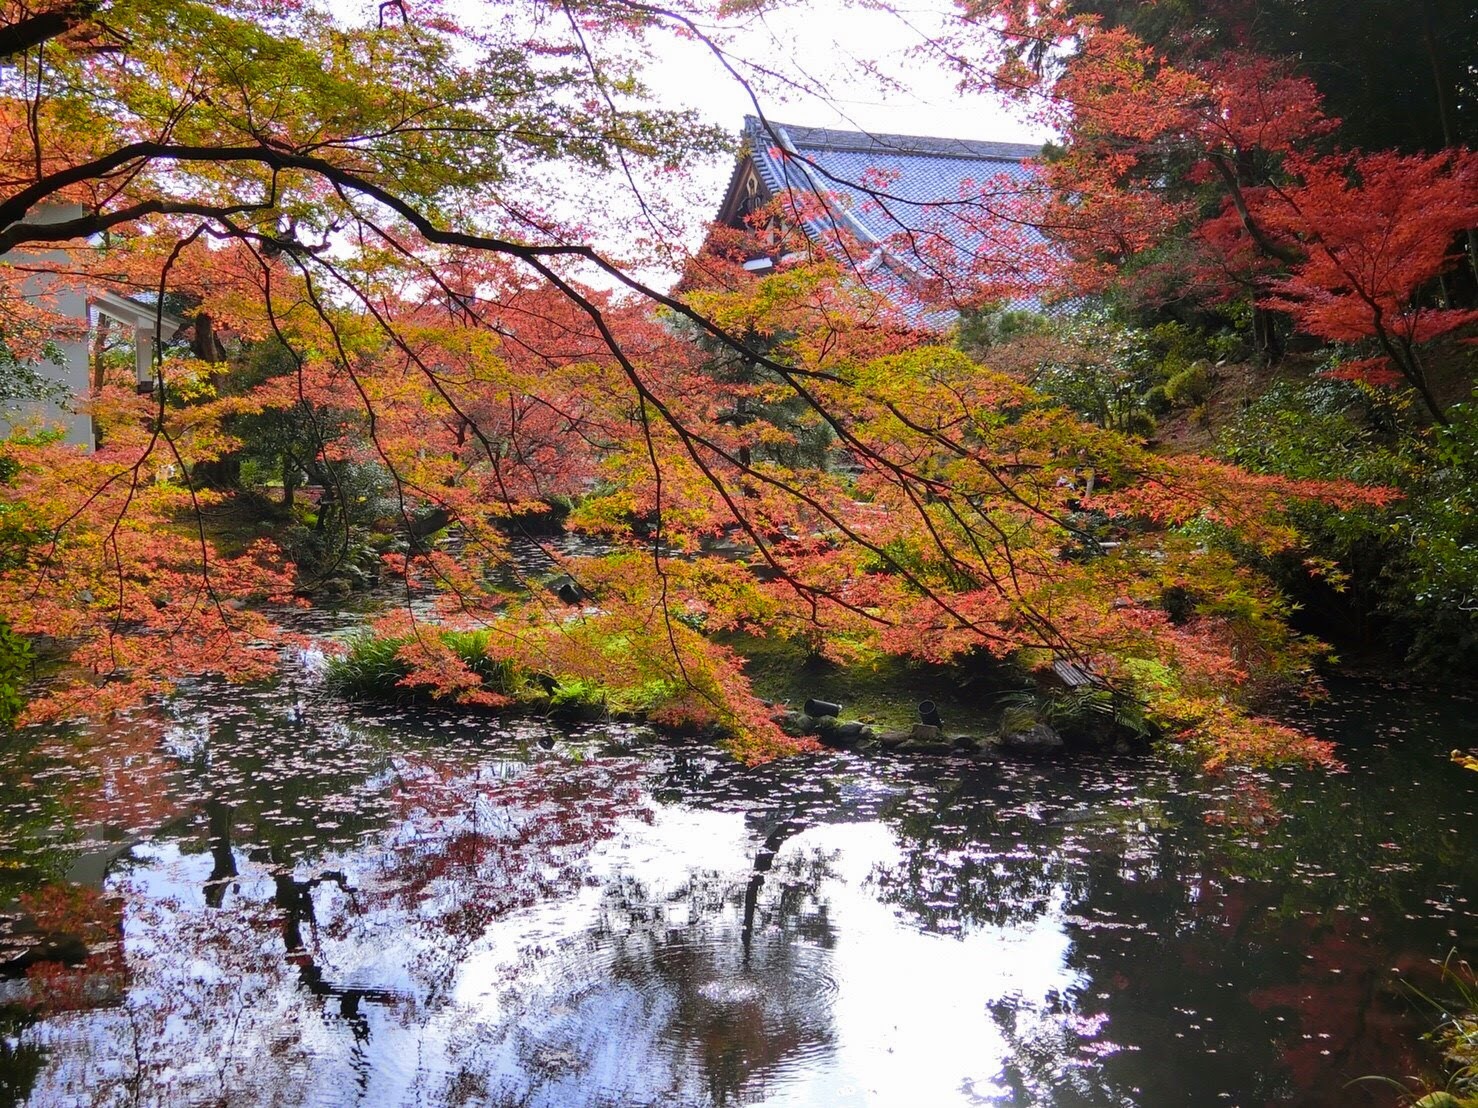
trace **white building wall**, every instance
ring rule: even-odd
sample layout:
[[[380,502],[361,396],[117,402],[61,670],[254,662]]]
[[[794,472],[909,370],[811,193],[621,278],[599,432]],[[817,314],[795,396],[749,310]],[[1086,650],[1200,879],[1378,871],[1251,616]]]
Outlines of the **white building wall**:
[[[44,360],[35,366],[39,376],[60,383],[72,399],[61,406],[54,402],[19,404],[10,410],[0,410],[6,434],[15,426],[61,426],[65,432],[65,441],[91,450],[94,444],[91,416],[77,409],[89,394],[90,380],[88,291],[79,281],[62,276],[11,272],[0,276],[5,283],[18,282],[25,297],[43,302],[59,319],[57,330],[50,336],[64,358],[61,365]],[[40,264],[67,265],[71,249],[88,249],[80,240],[73,245],[38,251],[14,250],[0,258],[0,268]],[[80,217],[86,210],[77,205],[47,205],[34,210],[25,222],[52,223]]]

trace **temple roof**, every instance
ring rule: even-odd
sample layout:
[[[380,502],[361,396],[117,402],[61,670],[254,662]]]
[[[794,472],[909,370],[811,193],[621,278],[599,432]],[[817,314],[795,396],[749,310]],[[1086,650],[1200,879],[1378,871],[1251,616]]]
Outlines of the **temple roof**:
[[[993,195],[1018,189],[1035,175],[1027,160],[1041,154],[1039,145],[853,131],[793,125],[747,115],[743,135],[743,149],[719,214],[720,221],[738,227],[754,198],[764,202],[776,197],[789,200],[808,213],[803,221],[808,237],[842,254],[861,273],[881,273],[883,281],[916,283],[943,275],[944,267],[961,265],[991,249],[988,215]],[[840,243],[856,243],[856,255]]]

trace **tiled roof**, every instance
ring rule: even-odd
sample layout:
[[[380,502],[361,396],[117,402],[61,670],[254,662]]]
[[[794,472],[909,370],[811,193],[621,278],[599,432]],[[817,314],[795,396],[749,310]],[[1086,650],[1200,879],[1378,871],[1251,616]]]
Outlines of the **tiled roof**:
[[[849,131],[771,122],[770,126],[783,133],[796,149],[808,152],[821,151],[873,154],[890,154],[909,158],[952,159],[979,162],[1006,162],[1019,163],[1040,153],[1041,145],[958,139],[954,138]],[[746,135],[755,139],[770,138],[764,122],[754,116],[746,116]]]
[[[791,125],[749,116],[745,119],[744,144],[769,194],[781,197],[817,196],[825,201],[825,211],[806,220],[807,234],[836,251],[838,236],[853,241],[871,257],[847,260],[877,270],[880,261],[893,282],[938,276],[941,255],[963,260],[990,248],[980,228],[994,181],[1011,188],[1031,180],[1034,171],[1024,163],[1041,152],[1038,145],[871,133]]]

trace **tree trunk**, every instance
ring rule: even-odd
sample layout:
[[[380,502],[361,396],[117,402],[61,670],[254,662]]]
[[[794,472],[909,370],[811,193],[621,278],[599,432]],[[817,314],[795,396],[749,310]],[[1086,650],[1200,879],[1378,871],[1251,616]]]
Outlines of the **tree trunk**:
[[[94,334],[90,360],[90,389],[94,398],[100,391],[104,382],[103,357],[106,351],[108,333],[111,327],[110,317],[99,313],[98,326]],[[101,446],[101,432],[99,423],[95,415],[91,419],[91,430],[94,450]]]
[[[1430,389],[1425,372],[1415,348],[1402,342],[1400,352],[1403,356],[1394,359],[1399,369],[1417,391],[1435,422],[1444,427],[1450,424],[1444,409]],[[1390,351],[1390,344],[1383,342]]]
[[[232,454],[210,461],[197,463],[192,469],[191,478],[196,486],[223,489],[236,487],[240,480],[240,457]],[[194,332],[191,342],[191,352],[197,358],[211,364],[223,364],[226,360],[226,352],[215,331],[213,320],[208,313],[200,312],[195,316]],[[213,371],[210,376],[211,387],[219,391],[224,381],[224,373]]]
[[[1254,349],[1263,365],[1273,365],[1280,361],[1284,351],[1282,342],[1277,330],[1275,313],[1254,303],[1252,318],[1252,333]]]
[[[1432,26],[1430,0],[1421,0],[1421,13],[1423,37],[1434,87],[1438,116],[1445,148],[1451,149],[1455,146],[1452,128],[1447,87],[1443,79]],[[1465,233],[1466,256],[1475,280],[1478,284],[1478,235],[1470,227]]]
[[[294,498],[297,485],[298,467],[290,454],[284,451],[282,462],[282,481],[283,491],[281,505],[284,511],[290,512],[294,505]]]

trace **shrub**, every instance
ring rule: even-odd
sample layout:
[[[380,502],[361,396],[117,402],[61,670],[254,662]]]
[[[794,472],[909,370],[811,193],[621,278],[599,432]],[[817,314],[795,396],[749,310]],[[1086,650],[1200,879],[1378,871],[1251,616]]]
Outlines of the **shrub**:
[[[1185,407],[1203,404],[1210,396],[1214,383],[1208,367],[1203,363],[1198,362],[1177,373],[1168,380],[1164,387],[1165,395],[1170,404],[1177,407]]]
[[[1343,511],[1306,505],[1294,514],[1318,561],[1337,564],[1346,607],[1383,622],[1390,645],[1404,652],[1409,664],[1464,672],[1478,646],[1478,403],[1452,405],[1448,428],[1392,431],[1359,387],[1342,381],[1323,380],[1301,384],[1281,383],[1257,399],[1226,428],[1220,441],[1223,456],[1251,470],[1303,479],[1343,478],[1397,487],[1404,497],[1385,509],[1357,508]],[[1281,567],[1281,584],[1294,591],[1309,587],[1304,563]]]
[[[1169,412],[1173,406],[1165,385],[1156,385],[1146,392],[1143,399],[1145,410],[1152,415],[1160,416]]]

